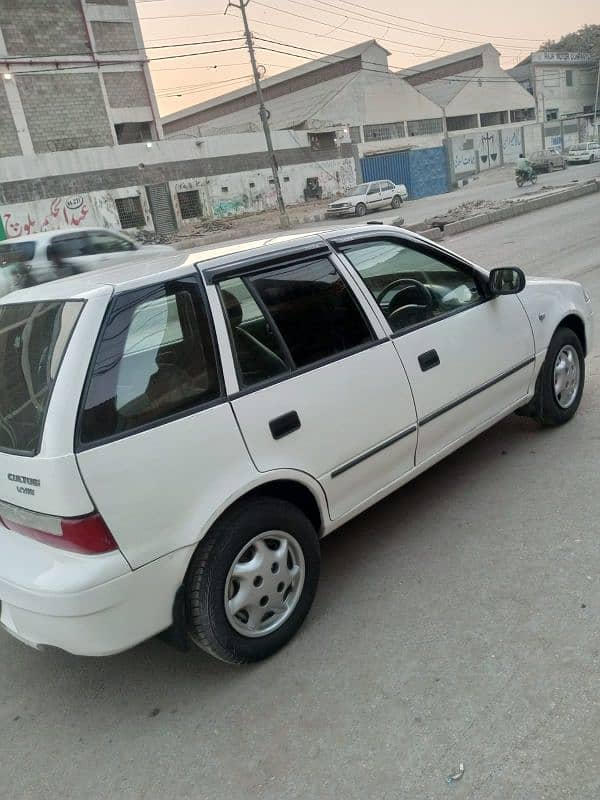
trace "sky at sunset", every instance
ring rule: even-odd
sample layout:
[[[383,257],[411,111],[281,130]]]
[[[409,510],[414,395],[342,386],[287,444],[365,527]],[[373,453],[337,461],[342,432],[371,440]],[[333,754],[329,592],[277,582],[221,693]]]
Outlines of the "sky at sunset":
[[[445,0],[422,0],[418,3],[401,3],[393,0],[249,0],[248,13],[257,48],[257,57],[267,77],[368,39],[375,38],[392,53],[389,58],[390,68],[403,68],[490,41],[501,53],[504,68],[512,66],[549,38],[557,38],[584,25],[600,22],[600,0],[545,0],[449,3]],[[250,67],[242,36],[241,12],[231,7],[225,16],[226,0],[136,0],[161,114],[165,115],[243,86],[251,81]]]

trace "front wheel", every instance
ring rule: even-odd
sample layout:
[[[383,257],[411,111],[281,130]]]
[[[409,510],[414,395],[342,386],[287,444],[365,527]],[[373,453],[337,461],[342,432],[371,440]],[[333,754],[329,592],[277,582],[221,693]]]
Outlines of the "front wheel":
[[[536,392],[531,405],[530,414],[545,426],[556,426],[568,422],[575,414],[581,401],[585,380],[585,358],[582,344],[578,336],[569,328],[559,327],[551,340],[536,386]]]
[[[537,174],[535,173],[533,173],[530,178],[532,185],[535,185],[537,182]]]
[[[367,211],[366,205],[363,203],[358,203],[355,208],[355,215],[359,217],[362,217],[366,215]]]
[[[219,659],[234,664],[255,662],[271,656],[288,642],[300,627],[312,604],[318,583],[320,567],[320,549],[316,531],[304,514],[294,505],[276,498],[265,497],[242,502],[224,515],[201,542],[192,560],[185,583],[187,614],[190,637],[197,645]]]
[[[391,203],[391,208],[395,209],[399,208],[402,204],[403,203],[402,199],[399,195],[395,195],[397,196],[394,196]]]
[[[520,176],[516,178],[516,183],[519,188],[523,187],[524,183],[524,179]]]

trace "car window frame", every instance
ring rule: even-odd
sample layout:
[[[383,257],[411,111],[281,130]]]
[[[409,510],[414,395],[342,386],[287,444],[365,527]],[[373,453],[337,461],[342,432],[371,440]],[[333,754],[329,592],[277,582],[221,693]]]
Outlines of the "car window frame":
[[[345,266],[352,271],[353,276],[359,281],[364,295],[373,311],[377,314],[378,321],[382,324],[388,338],[393,340],[461,313],[465,313],[486,303],[493,299],[487,290],[485,272],[455,255],[418,241],[391,234],[374,233],[356,236],[346,235],[328,240],[332,246],[343,260]],[[470,275],[474,280],[479,291],[480,297],[479,301],[451,310],[432,318],[406,327],[399,331],[393,331],[385,315],[358,270],[344,253],[345,248],[353,245],[387,241],[409,248],[435,259],[447,266]]]
[[[230,401],[302,375],[385,343],[389,337],[381,338],[370,320],[364,305],[363,295],[352,284],[334,259],[335,253],[327,251],[319,253],[308,253],[304,258],[296,257],[280,261],[266,268],[261,268],[258,262],[256,269],[249,270],[241,266],[238,271],[232,272],[228,271],[226,276],[216,276],[211,282],[216,290],[220,310],[227,333],[227,341],[234,364],[237,391],[227,394]],[[268,309],[249,280],[258,274],[266,274],[293,266],[299,266],[323,259],[328,260],[340,278],[355,303],[370,336],[370,341],[304,366],[296,367],[286,342]],[[280,345],[283,341],[283,351],[289,371],[285,373],[245,387],[240,377],[241,373],[239,362],[220,288],[222,282],[235,277],[241,279],[260,309],[266,322],[270,325]],[[346,269],[345,260],[341,265]]]
[[[366,197],[372,195],[381,194],[381,181],[372,181],[369,185],[369,189],[367,189]],[[371,191],[374,187],[376,191]]]
[[[211,308],[204,283],[197,271],[193,271],[168,279],[158,280],[139,287],[121,292],[113,293],[107,305],[88,364],[84,383],[80,393],[75,423],[73,450],[75,454],[88,451],[156,428],[226,403],[228,399],[225,385],[219,341],[215,327]],[[85,403],[93,377],[95,364],[107,329],[112,317],[111,313],[118,297],[138,295],[174,281],[183,282],[188,281],[198,292],[198,300],[207,317],[207,324],[214,357],[219,394],[213,399],[197,403],[189,408],[183,409],[130,429],[96,439],[92,442],[83,442],[81,438],[82,425]]]

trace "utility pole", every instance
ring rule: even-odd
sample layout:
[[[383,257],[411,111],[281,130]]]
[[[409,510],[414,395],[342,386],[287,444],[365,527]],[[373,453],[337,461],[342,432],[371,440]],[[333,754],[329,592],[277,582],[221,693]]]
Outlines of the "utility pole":
[[[256,60],[253,41],[247,18],[246,10],[249,0],[239,0],[239,4],[233,3],[229,0],[225,13],[232,7],[239,9],[243,20],[245,36],[251,62],[253,74],[259,105],[259,114],[261,119],[272,171],[275,188],[280,219],[280,227],[285,229],[289,228],[290,224],[283,197],[277,160],[274,152],[269,122],[269,114],[265,107],[260,80],[260,76]]]
[[[600,126],[598,122],[599,99],[600,89],[600,54],[599,52],[598,70],[595,99],[594,112],[594,122],[595,132],[597,136],[600,136]]]

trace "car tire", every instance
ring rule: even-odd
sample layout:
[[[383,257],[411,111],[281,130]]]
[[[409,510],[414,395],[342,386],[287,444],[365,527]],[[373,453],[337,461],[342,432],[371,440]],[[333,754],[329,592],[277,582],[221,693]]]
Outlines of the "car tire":
[[[363,203],[358,203],[355,208],[354,212],[356,216],[361,217],[365,216],[367,213],[367,208],[365,204]]]
[[[543,364],[537,379],[535,395],[530,403],[520,410],[521,414],[535,418],[543,426],[558,426],[566,423],[574,416],[580,404],[585,382],[585,360],[583,346],[577,334],[569,328],[559,327],[552,338]],[[564,361],[563,354],[570,354],[576,362],[577,376],[577,385],[571,395],[562,393],[557,390],[562,384],[560,378],[566,372],[559,367],[559,362]]]
[[[392,200],[391,202],[391,206],[394,210],[398,208],[402,205],[403,201],[400,195],[395,195]]]
[[[185,582],[186,614],[189,636],[195,644],[218,659],[233,664],[241,664],[259,661],[273,655],[292,638],[307,616],[315,596],[320,572],[320,548],[317,534],[309,519],[295,506],[278,498],[260,497],[241,502],[223,515],[200,543],[190,564]],[[232,602],[244,588],[248,599],[247,606],[238,608]],[[285,563],[278,561],[278,556],[283,550],[278,544],[287,542]],[[250,624],[251,614],[264,629],[262,633]],[[294,578],[290,578],[295,569],[298,582],[292,590]],[[248,567],[256,559],[259,566]],[[236,578],[236,568],[242,577]]]

